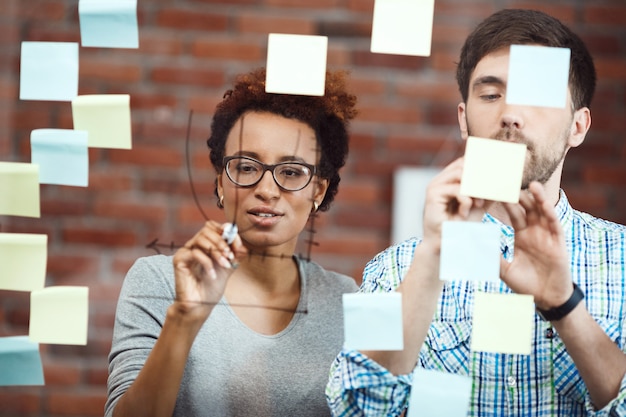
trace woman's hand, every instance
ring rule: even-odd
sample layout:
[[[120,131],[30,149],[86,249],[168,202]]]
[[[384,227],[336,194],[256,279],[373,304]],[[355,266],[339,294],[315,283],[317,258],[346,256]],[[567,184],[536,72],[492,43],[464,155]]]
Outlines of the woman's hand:
[[[234,269],[231,262],[235,261],[235,254],[242,255],[247,252],[238,234],[230,246],[221,236],[225,225],[212,221],[207,221],[194,237],[176,252],[173,259],[175,278],[176,300],[175,305],[178,312],[205,322],[213,308],[223,295],[228,277],[232,274]]]

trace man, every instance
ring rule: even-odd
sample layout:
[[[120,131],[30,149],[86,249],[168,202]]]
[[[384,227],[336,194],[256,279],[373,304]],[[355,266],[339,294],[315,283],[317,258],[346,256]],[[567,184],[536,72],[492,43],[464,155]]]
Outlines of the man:
[[[446,167],[428,186],[424,214],[424,239],[411,239],[382,252],[365,267],[361,292],[399,291],[402,295],[405,350],[394,352],[360,352],[344,348],[333,365],[326,395],[334,416],[399,416],[408,408],[413,370],[421,368],[468,376],[473,380],[468,416],[626,416],[626,366],[624,322],[626,311],[626,275],[623,267],[626,257],[626,228],[574,210],[559,185],[566,151],[581,144],[592,122],[589,107],[596,83],[593,61],[582,41],[558,20],[539,12],[527,10],[502,10],[483,21],[465,41],[456,75],[463,100],[458,107],[458,118],[463,139],[471,135],[527,144],[527,155],[519,204],[495,203],[459,196],[463,157]],[[514,44],[532,44],[571,49],[571,60],[567,106],[562,109],[507,105],[505,101],[508,73],[509,47]],[[533,295],[538,313],[535,318],[531,355],[498,354],[470,351],[473,299],[476,291]],[[438,276],[442,221],[454,220],[480,220],[501,226],[501,283],[441,282]]]

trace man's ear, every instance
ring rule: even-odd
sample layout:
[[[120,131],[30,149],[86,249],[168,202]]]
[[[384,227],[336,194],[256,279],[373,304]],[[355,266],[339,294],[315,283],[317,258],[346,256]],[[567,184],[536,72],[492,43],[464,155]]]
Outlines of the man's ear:
[[[458,115],[457,113],[458,120],[461,136],[463,140],[467,140],[468,136],[469,136],[467,124],[466,111],[466,105],[464,102],[460,102],[457,109]]]
[[[589,129],[591,125],[591,116],[589,108],[585,107],[582,107],[575,112],[573,118],[568,144],[571,148],[576,147],[582,144]]]

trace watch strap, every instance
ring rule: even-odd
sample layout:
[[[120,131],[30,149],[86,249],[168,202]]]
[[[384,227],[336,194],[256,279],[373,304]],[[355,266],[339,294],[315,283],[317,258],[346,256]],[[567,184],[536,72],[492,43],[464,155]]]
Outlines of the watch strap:
[[[563,318],[573,310],[584,298],[584,294],[577,284],[573,283],[574,290],[571,296],[565,303],[560,306],[547,310],[536,309],[541,318],[546,321],[555,321],[559,320]]]

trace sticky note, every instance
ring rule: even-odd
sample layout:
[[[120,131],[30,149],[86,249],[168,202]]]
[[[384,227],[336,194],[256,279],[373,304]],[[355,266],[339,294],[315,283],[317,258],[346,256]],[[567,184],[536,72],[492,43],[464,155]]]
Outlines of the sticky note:
[[[271,33],[268,37],[268,46],[266,72],[266,92],[275,93],[301,95],[323,96],[325,92],[325,83],[328,37],[322,36],[280,34]]]
[[[88,155],[88,133],[83,131],[64,129],[36,129],[31,132],[31,162],[39,166],[39,183],[44,184],[52,184],[76,186],[88,186],[88,168],[89,164]]]
[[[39,168],[36,164],[16,162],[0,162],[0,215],[10,215],[28,217],[40,217],[40,198],[39,175]]]
[[[534,321],[534,298],[530,295],[475,292],[473,321],[470,350],[485,352],[530,355],[531,349]]]
[[[8,337],[0,337],[0,386],[9,386],[44,385],[44,377],[42,363],[38,344],[29,340],[28,336],[12,336]]]
[[[20,72],[20,100],[27,100],[70,101],[78,95],[79,57],[78,43],[62,42],[22,42],[21,47]]]
[[[44,288],[47,263],[47,235],[41,234],[0,233],[0,290],[30,291]]]
[[[95,148],[108,148],[131,149],[131,127],[130,104],[130,96],[123,94],[112,94],[110,95],[84,95],[76,97],[72,102],[72,110],[74,129],[88,131],[88,146]]]
[[[562,108],[566,107],[569,77],[570,55],[570,49],[532,45],[512,45],[510,49],[508,78],[506,96],[506,103],[519,105]]]
[[[81,40],[81,46],[88,47],[129,48],[138,48],[139,44],[137,16],[137,0],[79,0],[79,17]]]
[[[466,376],[419,368],[414,371],[407,417],[430,416],[461,417],[466,417],[469,406],[472,384],[472,380]]]
[[[496,201],[515,203],[519,201],[526,155],[526,145],[522,144],[491,139],[478,138],[470,136],[467,140],[465,154],[464,166],[461,181],[460,194],[462,195]]]
[[[29,335],[31,341],[48,344],[87,345],[88,312],[88,288],[77,286],[54,286],[31,292],[31,307],[30,312]]]
[[[492,223],[488,223],[457,221],[445,221],[442,225],[442,230],[440,260],[440,279],[448,281],[468,280],[489,281],[499,281],[500,261],[500,227]]]
[[[371,43],[370,51],[374,53],[380,53],[419,56],[430,56],[431,50],[434,7],[434,0],[375,0],[374,8]]]
[[[344,330],[344,347],[353,349],[366,350],[403,350],[402,303],[401,293],[392,293],[377,293],[367,294],[361,293],[343,294]]]

